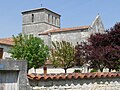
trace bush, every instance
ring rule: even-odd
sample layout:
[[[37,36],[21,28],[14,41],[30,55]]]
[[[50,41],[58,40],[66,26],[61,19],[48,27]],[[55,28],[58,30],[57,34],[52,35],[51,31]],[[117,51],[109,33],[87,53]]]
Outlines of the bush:
[[[95,69],[93,69],[89,72],[97,72],[97,70]]]
[[[74,73],[81,73],[81,70],[74,70]]]

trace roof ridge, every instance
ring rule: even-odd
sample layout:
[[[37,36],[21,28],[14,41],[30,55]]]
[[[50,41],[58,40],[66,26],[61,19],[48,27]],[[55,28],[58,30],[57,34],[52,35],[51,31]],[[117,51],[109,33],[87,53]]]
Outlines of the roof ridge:
[[[9,45],[13,45],[14,43],[14,41],[12,37],[8,37],[10,38],[0,38],[0,44]]]
[[[52,75],[54,74],[48,74],[44,76],[44,74],[28,74],[27,77],[32,80],[37,78],[37,80],[39,80],[43,78],[46,78],[45,80],[49,79],[48,78],[53,79],[69,79],[67,78],[72,79],[73,78],[78,79],[79,78],[84,79],[97,78],[109,78],[114,77],[112,78],[119,77],[120,77],[120,73],[116,72],[94,72],[96,73],[92,72],[94,73],[69,73],[65,74],[65,73],[56,74]],[[47,78],[46,77],[47,75]]]
[[[0,38],[1,39],[8,39],[13,37],[8,37],[6,38]]]
[[[38,35],[47,35],[49,33],[60,32],[64,31],[62,32],[69,31],[77,30],[86,29],[90,27],[88,26],[77,26],[79,27],[74,27],[64,28],[54,29],[50,29],[46,31],[38,33],[40,34]]]

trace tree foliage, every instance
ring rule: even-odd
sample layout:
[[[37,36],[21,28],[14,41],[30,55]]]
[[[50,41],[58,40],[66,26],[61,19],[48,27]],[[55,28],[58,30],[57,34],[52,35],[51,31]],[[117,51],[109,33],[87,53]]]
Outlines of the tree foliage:
[[[49,51],[48,46],[44,45],[44,41],[37,37],[35,37],[32,35],[25,35],[19,34],[19,35],[15,37],[14,35],[13,37],[15,45],[11,48],[9,52],[13,55],[10,55],[14,58],[18,59],[21,60],[19,59],[24,59],[28,61],[28,69],[33,68],[31,67],[38,68],[42,65],[43,65],[49,53]]]
[[[113,28],[109,28],[111,29],[109,30],[105,33],[104,34],[98,33],[95,34],[90,36],[90,38],[88,40],[88,44],[84,44],[83,50],[84,52],[84,56],[89,64],[90,64],[90,67],[94,69],[100,69],[100,71],[103,71],[103,68],[109,68],[110,71],[112,69],[119,70],[120,66],[120,23],[117,23]]]
[[[81,67],[79,66],[84,66],[82,65],[86,63],[85,57],[83,56],[85,56],[84,49],[84,44],[86,43],[82,42],[81,43],[81,44],[76,43],[78,44],[75,46],[75,65]]]
[[[50,58],[52,62],[55,67],[62,67],[65,71],[66,74],[66,70],[69,68],[73,67],[74,65],[74,60],[75,50],[71,43],[69,42],[64,41],[60,42],[56,41],[57,42],[52,42],[53,48],[51,51],[51,58]]]
[[[94,35],[90,35],[92,36],[90,37],[88,43],[89,41],[89,45],[85,45],[84,48],[85,46],[86,59],[89,63],[91,68],[98,69],[100,69],[100,71],[103,71],[103,68],[105,68],[107,63],[105,59],[105,55],[106,49],[109,44],[109,42],[108,38],[106,34],[102,34],[98,33]]]

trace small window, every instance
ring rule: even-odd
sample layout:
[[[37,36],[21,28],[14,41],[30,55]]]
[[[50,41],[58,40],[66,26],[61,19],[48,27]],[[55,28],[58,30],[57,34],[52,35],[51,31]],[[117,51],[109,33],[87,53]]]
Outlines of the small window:
[[[32,14],[32,22],[34,22],[34,14]]]
[[[3,55],[3,48],[0,48],[0,59],[2,59]]]
[[[54,17],[52,15],[52,24],[54,24],[54,18],[53,20]]]
[[[57,25],[57,17],[55,17],[55,25]]]
[[[50,23],[50,14],[48,14],[48,23]]]
[[[56,25],[59,26],[59,21],[57,17]]]

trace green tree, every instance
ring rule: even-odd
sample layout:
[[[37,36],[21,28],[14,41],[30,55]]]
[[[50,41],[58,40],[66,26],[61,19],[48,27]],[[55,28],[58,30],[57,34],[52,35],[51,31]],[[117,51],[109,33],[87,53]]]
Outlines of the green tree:
[[[69,42],[64,41],[60,42],[56,41],[57,42],[52,42],[53,48],[51,51],[51,58],[50,59],[55,67],[60,67],[64,69],[65,71],[65,73],[67,73],[67,69],[73,67],[74,66],[74,62],[75,50],[71,43]]]
[[[28,64],[28,69],[33,68],[31,67],[38,68],[42,65],[43,65],[45,61],[49,54],[49,51],[48,46],[44,45],[44,41],[41,39],[37,37],[35,37],[32,35],[25,35],[19,34],[19,35],[15,37],[14,35],[13,37],[15,45],[11,48],[9,52],[10,52],[12,57],[16,59],[23,59],[27,60]]]

